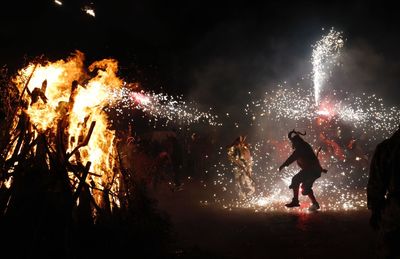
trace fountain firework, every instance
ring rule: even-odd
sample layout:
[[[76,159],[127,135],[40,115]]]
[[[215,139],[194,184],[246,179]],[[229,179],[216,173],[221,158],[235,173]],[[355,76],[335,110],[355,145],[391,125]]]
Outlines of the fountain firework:
[[[340,51],[344,44],[342,33],[336,31],[332,28],[328,34],[323,36],[313,47],[312,56],[312,63],[313,69],[312,74],[314,87],[314,91],[315,105],[319,104],[320,97],[323,85],[332,73],[331,69],[336,65],[337,60],[340,55]]]
[[[344,91],[327,90],[322,98],[320,94],[321,87],[330,75],[329,71],[335,63],[339,52],[343,45],[342,34],[331,30],[329,34],[325,36],[314,46],[312,62],[313,66],[313,81],[315,89],[315,96],[311,95],[309,89],[310,85],[299,83],[294,87],[278,85],[276,89],[266,93],[263,98],[255,97],[249,94],[250,100],[244,109],[244,113],[251,121],[252,134],[251,138],[254,164],[253,172],[258,191],[256,195],[240,201],[232,197],[234,188],[231,173],[232,167],[226,161],[224,149],[220,147],[220,162],[216,163],[213,170],[219,177],[213,184],[217,187],[213,197],[214,201],[225,208],[251,208],[257,211],[269,211],[285,209],[283,205],[291,199],[291,192],[288,188],[292,177],[300,170],[293,165],[278,173],[278,167],[291,154],[292,150],[286,132],[294,128],[302,131],[306,130],[307,134],[304,138],[316,150],[321,147],[319,158],[323,167],[328,169],[328,173],[321,176],[314,186],[314,191],[321,200],[322,209],[335,210],[346,210],[366,208],[366,197],[365,188],[368,178],[368,169],[371,156],[377,143],[389,136],[398,126],[400,122],[400,110],[395,107],[387,107],[382,99],[375,95],[368,95],[364,93],[360,96]],[[308,204],[298,210],[305,210]]]

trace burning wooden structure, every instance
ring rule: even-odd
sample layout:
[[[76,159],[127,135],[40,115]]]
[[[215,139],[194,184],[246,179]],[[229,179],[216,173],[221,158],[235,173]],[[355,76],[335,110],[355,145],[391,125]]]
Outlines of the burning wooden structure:
[[[90,78],[85,72],[83,64],[83,54],[78,52],[66,61],[61,60],[54,63],[38,64],[31,64],[21,70],[13,80],[19,91],[18,106],[14,109],[13,114],[8,121],[9,134],[4,139],[2,149],[3,168],[0,183],[1,187],[9,190],[6,205],[3,209],[3,214],[7,214],[17,201],[14,193],[23,185],[24,178],[31,174],[41,192],[48,192],[68,194],[68,203],[72,210],[80,208],[89,212],[91,217],[94,221],[100,213],[110,213],[114,210],[123,206],[124,194],[122,177],[118,164],[118,157],[116,148],[114,131],[110,130],[107,116],[103,109],[108,104],[107,91],[112,87],[119,87],[123,84],[116,76],[117,65],[115,60],[105,60],[93,63],[88,69],[96,75]]]
[[[26,253],[22,253],[23,258],[40,254],[44,249],[56,251],[63,250],[62,255],[68,255],[66,242],[70,242],[72,230],[80,226],[86,228],[103,221],[109,221],[115,215],[127,215],[133,211],[128,203],[132,200],[134,182],[132,172],[123,173],[119,163],[116,133],[110,129],[110,124],[104,109],[109,104],[108,91],[122,86],[122,81],[116,76],[117,61],[109,59],[95,62],[86,70],[84,66],[82,53],[78,52],[67,60],[62,60],[55,62],[34,62],[22,69],[18,73],[6,87],[13,87],[15,91],[14,101],[10,102],[5,110],[6,116],[2,124],[0,174],[0,224],[6,234],[7,222],[13,222],[12,227],[18,226],[19,230],[15,229],[7,229],[14,235],[2,238],[9,240],[25,240]],[[47,248],[40,247],[47,243]]]

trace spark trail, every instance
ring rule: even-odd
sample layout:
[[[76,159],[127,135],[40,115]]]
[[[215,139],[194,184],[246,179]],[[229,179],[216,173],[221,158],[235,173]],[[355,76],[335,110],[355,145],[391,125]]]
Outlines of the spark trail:
[[[312,74],[314,87],[314,92],[315,104],[318,105],[323,86],[331,74],[331,69],[335,66],[341,50],[344,44],[342,33],[336,31],[332,28],[328,34],[323,36],[313,47],[312,56],[311,60],[313,68]]]
[[[219,126],[223,125],[218,120],[218,115],[212,114],[212,108],[209,108],[208,112],[200,111],[194,102],[186,102],[182,96],[174,96],[163,93],[147,92],[142,90],[138,91],[124,87],[117,90],[113,90],[109,92],[109,102],[111,106],[120,106],[118,112],[123,116],[127,110],[137,109],[142,111],[151,117],[148,119],[156,124],[159,123],[163,126],[168,126],[171,122],[180,125],[189,125],[197,123],[204,123],[213,126]]]

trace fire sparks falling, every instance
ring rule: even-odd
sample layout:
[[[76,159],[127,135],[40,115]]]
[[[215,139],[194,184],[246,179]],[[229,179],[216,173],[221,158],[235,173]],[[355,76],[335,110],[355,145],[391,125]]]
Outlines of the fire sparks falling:
[[[313,47],[312,58],[313,72],[312,72],[314,87],[314,93],[315,103],[317,106],[319,101],[323,85],[326,81],[330,75],[332,67],[336,65],[337,59],[340,55],[340,51],[344,44],[342,33],[331,29],[327,35],[323,36],[321,40],[317,41]]]

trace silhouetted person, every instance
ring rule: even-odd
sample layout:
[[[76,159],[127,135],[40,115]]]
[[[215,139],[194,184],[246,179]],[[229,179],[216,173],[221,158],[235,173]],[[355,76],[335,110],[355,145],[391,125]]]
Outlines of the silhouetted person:
[[[44,80],[42,83],[42,84],[41,88],[35,87],[31,93],[27,87],[27,91],[28,93],[31,97],[31,106],[35,103],[40,99],[45,103],[47,103],[47,98],[45,95],[45,94],[47,87],[47,80]]]
[[[299,188],[301,183],[302,189],[302,194],[308,196],[313,204],[309,208],[310,211],[317,211],[320,207],[314,195],[312,188],[313,182],[321,176],[321,172],[326,172],[326,170],[322,168],[318,159],[312,148],[309,143],[305,142],[299,135],[305,135],[306,133],[303,134],[294,130],[288,133],[288,138],[291,140],[294,151],[288,159],[279,167],[279,171],[296,161],[301,169],[292,179],[291,186],[290,184],[289,188],[293,189],[293,197],[292,201],[284,206],[289,207],[300,207],[298,196],[299,196]]]
[[[377,146],[371,162],[367,190],[367,195],[368,207],[371,211],[370,223],[373,228],[378,231],[378,251],[379,257],[386,258],[400,258],[400,127],[390,138],[383,141]]]
[[[252,170],[253,162],[249,147],[245,140],[247,137],[240,136],[229,146],[227,147],[228,159],[232,162],[234,166],[233,170],[235,186],[236,191],[240,199],[243,199],[254,194],[255,190],[254,182],[252,178]]]

